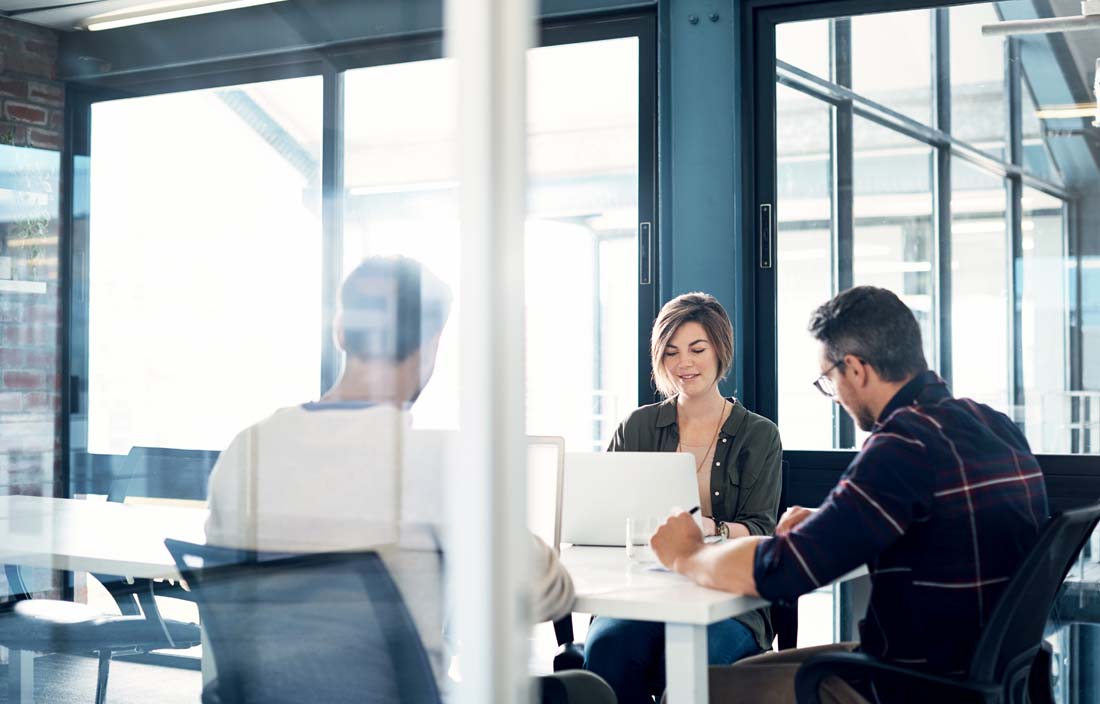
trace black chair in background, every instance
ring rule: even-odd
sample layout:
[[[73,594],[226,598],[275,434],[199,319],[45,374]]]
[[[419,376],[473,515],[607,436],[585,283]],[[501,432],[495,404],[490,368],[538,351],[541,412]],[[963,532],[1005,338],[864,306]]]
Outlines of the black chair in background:
[[[134,446],[130,450],[118,471],[112,471],[106,479],[107,501],[122,504],[131,496],[159,499],[205,500],[206,482],[219,453],[168,448]],[[143,614],[142,600],[148,591],[160,596],[189,599],[187,592],[170,583],[139,578],[133,579],[126,575],[96,574],[92,575],[111,595],[122,615],[135,616]],[[13,598],[10,605],[31,597],[18,565],[5,565],[4,570]],[[43,600],[36,607],[42,617],[46,616],[46,606],[51,600]]]
[[[584,644],[574,642],[574,632],[571,614],[553,623],[559,649],[553,660],[553,668],[555,672],[583,668],[584,660]],[[797,603],[790,606],[783,606],[776,604],[770,605],[771,621],[778,640],[778,648],[782,650],[796,647],[798,626]],[[787,507],[789,492],[789,463],[785,459],[781,464],[781,492],[777,519]]]
[[[349,552],[297,555],[273,555],[166,540],[166,544],[198,604],[218,675],[203,691],[203,704],[295,703],[311,701],[341,704],[348,702],[388,702],[414,704],[439,704],[440,698],[431,664],[404,601],[380,557],[374,552]]]
[[[1100,503],[1066,511],[1052,518],[1006,588],[981,634],[966,675],[958,679],[926,674],[858,653],[825,653],[806,660],[795,677],[798,704],[819,704],[819,687],[826,677],[835,676],[845,680],[872,680],[878,685],[907,688],[911,691],[926,691],[944,701],[955,701],[964,696],[991,704],[1047,704],[1053,701],[1050,676],[1051,650],[1043,641],[1044,629],[1056,597],[1069,570],[1100,520]]]

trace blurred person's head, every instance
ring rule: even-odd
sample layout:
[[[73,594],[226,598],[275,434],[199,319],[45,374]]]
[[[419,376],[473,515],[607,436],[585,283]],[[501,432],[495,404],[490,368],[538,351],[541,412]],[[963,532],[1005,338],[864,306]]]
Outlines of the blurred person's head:
[[[844,407],[862,430],[870,431],[882,411],[902,385],[928,369],[923,350],[920,327],[911,310],[891,291],[871,286],[860,286],[846,290],[818,308],[811,317],[808,330],[819,343],[819,360],[821,375],[818,386]]]
[[[717,299],[707,293],[695,292],[677,296],[663,306],[653,326],[651,337],[651,361],[654,381],[659,392],[667,398],[678,394],[687,397],[701,397],[709,393],[717,393],[717,383],[726,377],[732,367],[734,350],[733,330],[728,315]]]
[[[387,400],[403,403],[415,401],[433,373],[440,337],[450,312],[451,294],[445,283],[419,262],[402,256],[365,258],[347,277],[341,287],[334,330],[337,346],[346,353],[343,378],[369,390],[373,400]]]

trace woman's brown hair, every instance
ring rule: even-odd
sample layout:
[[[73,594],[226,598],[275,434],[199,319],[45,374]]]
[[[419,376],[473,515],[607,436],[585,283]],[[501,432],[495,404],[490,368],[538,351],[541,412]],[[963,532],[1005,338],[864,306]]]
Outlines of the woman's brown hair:
[[[662,308],[653,326],[651,337],[651,362],[653,378],[658,391],[667,398],[677,393],[676,385],[666,372],[663,362],[665,349],[681,325],[688,322],[698,322],[704,329],[718,359],[718,380],[724,379],[732,367],[734,351],[733,329],[727,313],[714,296],[699,291],[680,295],[666,303]]]

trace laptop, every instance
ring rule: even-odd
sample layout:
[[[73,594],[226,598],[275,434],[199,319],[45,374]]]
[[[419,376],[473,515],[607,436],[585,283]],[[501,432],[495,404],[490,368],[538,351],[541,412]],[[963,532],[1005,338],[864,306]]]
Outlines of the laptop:
[[[527,521],[529,529],[556,551],[560,552],[562,504],[562,493],[564,470],[564,438],[556,436],[527,436]]]
[[[561,542],[579,545],[604,546],[625,546],[626,518],[665,518],[675,506],[687,510],[699,504],[694,455],[687,453],[644,452],[610,452],[606,453],[565,453]]]

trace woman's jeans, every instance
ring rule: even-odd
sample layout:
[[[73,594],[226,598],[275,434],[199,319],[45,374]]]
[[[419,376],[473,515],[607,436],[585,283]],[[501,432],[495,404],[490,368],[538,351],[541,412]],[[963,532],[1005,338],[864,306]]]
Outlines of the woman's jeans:
[[[655,697],[659,699],[665,687],[665,624],[658,622],[646,622],[597,617],[589,627],[585,645],[585,668],[603,677],[615,692],[619,704],[652,704]],[[761,652],[753,634],[745,625],[732,618],[710,625],[707,630],[708,664],[713,665],[728,665],[738,660]]]

